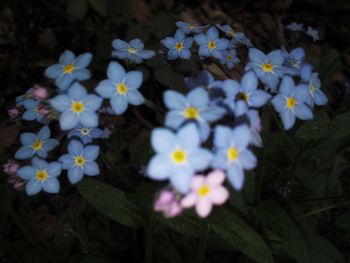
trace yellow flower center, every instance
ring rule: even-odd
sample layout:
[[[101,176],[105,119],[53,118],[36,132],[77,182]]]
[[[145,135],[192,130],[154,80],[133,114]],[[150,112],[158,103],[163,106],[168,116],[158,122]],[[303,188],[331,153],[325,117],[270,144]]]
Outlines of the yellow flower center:
[[[84,103],[80,101],[76,101],[72,102],[71,106],[71,110],[75,113],[79,113],[78,114],[84,111]]]
[[[81,135],[86,136],[88,136],[90,134],[90,130],[92,129],[87,128],[83,128],[80,130],[81,134]]]
[[[238,93],[236,98],[239,100],[243,100],[247,102],[248,102],[249,98],[249,94],[248,94],[244,92],[240,92],[242,93]]]
[[[39,111],[39,107],[35,107],[34,112],[38,113]]]
[[[73,72],[75,68],[74,64],[70,63],[71,64],[68,64],[63,68],[63,72],[67,74],[69,74]]]
[[[42,170],[37,170],[35,178],[39,181],[42,182],[48,179],[49,176],[46,170],[46,169]]]
[[[27,99],[32,97],[32,94],[31,93],[27,93],[23,95],[23,98]]]
[[[273,70],[273,65],[269,63],[263,63],[261,67],[264,72],[272,72]]]
[[[236,33],[232,30],[231,29],[228,33],[231,38],[234,38],[235,34]]]
[[[196,28],[197,28],[196,24],[190,24],[186,27],[189,29],[192,30]]]
[[[208,194],[210,189],[209,190],[209,186],[205,185],[204,185],[197,190],[198,195],[202,197]]]
[[[232,147],[228,149],[227,154],[228,158],[230,161],[234,161],[237,160],[238,156],[239,156],[239,152],[237,148],[233,147]]]
[[[199,115],[199,113],[197,109],[193,107],[187,107],[189,108],[185,109],[184,114],[186,118],[191,119],[197,119]]]
[[[184,47],[183,42],[176,42],[175,47],[175,48],[178,52],[184,49]]]
[[[38,151],[42,149],[43,143],[43,141],[39,140],[35,140],[33,144],[32,143],[32,148],[34,151]]]
[[[227,55],[227,59],[228,61],[232,61],[233,60],[233,56],[231,55]]]
[[[86,161],[86,160],[82,155],[78,155],[74,157],[74,165],[78,167],[83,167]]]
[[[172,153],[172,159],[175,164],[181,164],[185,163],[187,159],[187,155],[185,151],[180,149],[176,150]]]
[[[292,97],[288,97],[286,100],[286,107],[290,109],[294,109],[294,108],[296,104],[296,100]]]
[[[125,95],[127,93],[128,89],[127,85],[125,83],[121,82],[117,84],[117,92],[122,95]]]
[[[215,41],[209,41],[208,46],[209,49],[212,50],[216,48],[216,44]]]
[[[138,49],[130,47],[129,47],[127,51],[131,54],[137,54],[138,50]]]
[[[312,96],[314,95],[316,88],[313,84],[314,83],[310,83],[309,87],[309,91]]]

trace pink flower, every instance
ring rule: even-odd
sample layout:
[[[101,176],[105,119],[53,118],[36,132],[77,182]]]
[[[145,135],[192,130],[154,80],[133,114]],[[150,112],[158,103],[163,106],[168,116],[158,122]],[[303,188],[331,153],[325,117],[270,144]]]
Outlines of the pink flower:
[[[50,109],[49,107],[44,105],[41,105],[40,104],[38,113],[41,115],[45,116],[49,114],[51,110]]]
[[[203,218],[207,217],[210,213],[213,205],[222,205],[229,198],[229,194],[226,188],[222,185],[225,179],[225,175],[223,171],[219,170],[215,170],[206,177],[200,175],[196,175],[192,180],[191,185],[191,192],[186,195],[181,201],[181,205],[183,208],[187,208],[195,206],[195,209],[198,215]]]
[[[173,191],[167,190],[163,190],[159,195],[157,200],[155,202],[154,206],[154,210],[158,212],[163,212],[164,216],[169,217],[174,217],[181,213],[182,209],[181,205],[177,199],[176,195]]]
[[[25,182],[26,181],[24,181],[20,178],[15,175],[11,175],[8,180],[8,183],[12,185],[15,190],[19,190],[20,191],[24,190]]]
[[[18,116],[19,112],[19,110],[15,107],[13,108],[12,108],[8,110],[8,114],[10,117],[11,118],[16,118]]]
[[[3,165],[3,169],[5,173],[9,175],[13,175],[16,174],[17,171],[19,167],[19,165],[16,161],[12,160],[8,160],[8,162],[7,163]]]
[[[47,98],[48,96],[48,92],[46,88],[40,85],[35,85],[33,88],[33,89],[32,93],[35,98],[39,100],[43,100]]]

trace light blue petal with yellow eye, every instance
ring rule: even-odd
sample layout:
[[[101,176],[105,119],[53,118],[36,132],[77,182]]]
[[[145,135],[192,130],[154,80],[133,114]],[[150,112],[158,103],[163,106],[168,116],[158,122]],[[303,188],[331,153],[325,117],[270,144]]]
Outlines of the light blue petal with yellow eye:
[[[172,173],[170,177],[170,181],[172,186],[178,191],[182,193],[186,193],[189,191],[191,182],[193,175],[193,170],[188,167],[180,167],[175,170]]]
[[[244,173],[241,167],[237,165],[231,165],[227,170],[227,176],[228,180],[233,187],[233,188],[237,190],[241,190],[244,184]]]
[[[136,106],[140,105],[144,103],[144,98],[142,94],[137,90],[131,90],[126,93],[127,98],[128,102],[132,105]]]
[[[60,126],[62,130],[69,130],[75,127],[79,122],[79,118],[76,114],[69,110],[67,110],[63,112],[60,117]]]
[[[169,177],[172,165],[168,157],[164,155],[159,154],[152,157],[148,165],[147,169],[147,173],[149,177],[155,180],[164,180],[168,178]]]
[[[184,30],[179,29],[177,31],[176,29],[175,36],[175,40],[178,41],[183,41],[185,39],[185,35],[183,31]]]
[[[212,161],[213,157],[212,153],[208,150],[206,149],[200,148],[193,151],[188,155],[188,160],[189,164],[193,167],[194,170],[199,171],[205,170],[205,169],[209,167]]]
[[[187,102],[186,98],[181,94],[177,92],[170,90],[168,90],[164,92],[163,97],[164,103],[168,109],[173,110],[183,110],[186,108]]]
[[[246,102],[243,100],[238,100],[235,105],[235,108],[234,112],[236,116],[241,116],[245,114],[248,110],[248,106]]]
[[[176,40],[174,38],[170,37],[166,37],[165,39],[161,40],[161,42],[165,47],[169,49],[173,49],[174,48],[176,44]]]
[[[263,74],[261,78],[261,81],[265,84],[270,88],[273,90],[275,90],[278,84],[279,78],[273,74],[271,73],[266,73],[268,74]]]
[[[116,51],[112,51],[111,55],[112,57],[116,57],[120,59],[125,59],[129,56],[129,52],[128,52],[125,50],[118,50]]]
[[[100,170],[98,164],[94,161],[89,161],[91,162],[87,162],[84,166],[84,173],[88,176],[96,176],[100,174]]]
[[[35,157],[32,159],[32,163],[33,167],[34,167],[39,170],[43,170],[47,168],[48,164],[47,162],[39,158]]]
[[[44,159],[47,158],[48,154],[46,150],[45,149],[41,149],[41,150],[35,152],[36,155]]]
[[[32,147],[28,146],[24,146],[22,147],[16,151],[15,155],[15,159],[22,160],[28,159],[32,157],[34,153]]]
[[[189,92],[187,96],[187,100],[191,106],[192,106],[198,109],[204,108],[208,105],[209,101],[209,96],[207,92],[202,88],[196,88]]]
[[[110,102],[111,104],[111,106],[116,114],[119,115],[123,113],[127,110],[128,106],[128,104],[126,96],[121,95],[117,95],[117,96],[112,97]]]
[[[225,109],[218,106],[211,106],[200,112],[200,116],[207,121],[212,122],[216,121],[223,117],[224,116],[226,112]]]
[[[224,50],[224,49],[228,48],[229,44],[230,44],[229,40],[225,39],[217,39],[216,44],[216,49],[220,50]]]
[[[250,48],[249,51],[249,57],[250,61],[254,63],[258,63],[260,64],[264,63],[265,59],[266,59],[266,55],[261,51],[255,48]]]
[[[223,89],[226,95],[226,97],[233,98],[240,92],[241,88],[240,84],[237,81],[230,79],[223,81]]]
[[[270,94],[261,90],[256,90],[256,91],[252,93],[249,97],[249,101],[251,105],[251,106],[256,107],[261,107],[267,103],[270,100],[271,96]]]
[[[156,152],[167,154],[170,152],[175,148],[176,144],[176,137],[174,133],[167,129],[161,128],[157,128],[152,131],[151,136],[151,144],[153,148]]]
[[[110,63],[107,69],[107,74],[108,78],[116,83],[120,83],[125,75],[125,71],[124,69],[119,63],[115,62],[110,62]]]
[[[112,41],[112,45],[114,49],[127,49],[129,45],[128,43],[120,39],[116,39]]]
[[[56,110],[60,112],[62,112],[66,110],[71,106],[71,102],[68,96],[64,94],[61,94],[56,96],[50,100],[49,101],[50,105]]]
[[[24,166],[17,170],[16,175],[22,179],[25,180],[29,180],[35,177],[36,171],[34,167],[27,165],[28,166]]]
[[[98,147],[100,146],[93,145],[89,145],[84,148],[84,155],[87,160],[92,161],[96,160],[96,159],[99,155],[100,148]]]
[[[309,95],[309,90],[307,86],[302,84],[300,85],[298,85],[295,89],[295,96],[294,96],[297,101],[300,102],[304,102]]]
[[[184,115],[179,111],[175,110],[177,111],[171,111],[167,112],[165,119],[165,126],[175,129],[176,129],[186,121],[186,119]]]
[[[297,104],[294,109],[296,117],[297,117],[302,120],[308,120],[313,118],[313,114],[310,108],[304,104],[300,103],[301,104]]]
[[[286,100],[284,95],[280,94],[277,94],[271,101],[272,104],[277,112],[280,112],[284,110],[286,104]]]
[[[85,111],[81,113],[79,118],[79,122],[83,125],[90,128],[93,127],[97,127],[99,122],[97,114],[94,112],[89,110],[85,110]]]
[[[70,169],[69,169],[67,174],[68,176],[68,178],[71,184],[75,184],[79,182],[83,178],[84,174],[84,170],[78,167],[74,167]]]
[[[56,79],[59,75],[63,73],[63,66],[59,64],[55,64],[53,65],[52,65],[47,68],[46,69],[44,73],[44,75],[48,78],[52,79]]]
[[[208,57],[212,54],[211,53],[208,47],[203,45],[202,44],[199,48],[198,54],[201,56]]]
[[[69,144],[68,143],[68,148],[67,148],[69,153],[75,156],[75,155],[79,155],[82,154],[84,148],[82,144],[77,140],[71,140]]]
[[[75,58],[75,56],[73,52],[69,50],[66,50],[60,55],[59,60],[59,64],[66,65],[72,63],[73,63],[73,62]]]
[[[249,71],[243,75],[241,82],[241,86],[243,91],[247,92],[251,92],[256,90],[258,86],[258,79],[254,71],[251,70]]]
[[[52,177],[58,177],[61,173],[62,168],[62,164],[59,162],[52,162],[47,165],[47,171],[51,178]]]
[[[143,76],[142,72],[138,71],[131,71],[125,74],[124,81],[128,88],[129,89],[138,89],[141,85],[143,80]]]
[[[283,124],[285,129],[287,130],[291,128],[295,123],[296,117],[295,119],[295,114],[290,110],[288,109],[284,109],[280,114],[282,121]]]
[[[129,43],[130,46],[139,50],[140,50],[144,49],[144,45],[142,41],[140,39],[136,38],[136,39],[131,40]]]
[[[96,93],[100,95],[101,97],[106,98],[111,98],[114,94],[115,96],[116,90],[116,82],[115,84],[112,80],[106,79],[102,81],[101,81],[95,89]]]
[[[24,146],[33,144],[34,140],[35,142],[36,136],[35,134],[26,132],[27,133],[22,133],[20,136],[20,140],[22,145],[24,145]]]
[[[83,68],[87,67],[90,63],[93,57],[92,54],[87,52],[88,53],[84,53],[80,55],[75,59],[74,64],[77,68]]]
[[[81,81],[90,79],[91,75],[90,71],[88,69],[84,69],[80,68],[81,69],[76,69],[71,73],[73,78]]]
[[[59,145],[59,141],[55,139],[47,139],[44,144],[43,147],[46,151],[50,151],[55,148],[55,147]]]
[[[62,155],[59,159],[59,160],[62,164],[62,169],[66,169],[65,170],[69,169],[74,166],[74,164],[73,155],[69,154],[66,154]]]
[[[172,49],[168,51],[167,55],[167,59],[169,60],[173,60],[177,58],[178,58],[179,54],[179,52],[177,50],[173,49]]]
[[[227,155],[224,151],[220,151],[215,154],[215,155],[212,162],[212,167],[218,169],[226,169],[228,165],[228,162]]]
[[[275,66],[276,65],[282,65],[284,62],[285,57],[282,50],[274,50],[267,54],[267,59],[271,64]]]
[[[180,58],[185,59],[189,59],[191,56],[191,52],[187,49],[182,50],[179,54]]]
[[[37,135],[37,138],[40,139],[46,139],[50,137],[51,136],[51,132],[48,126],[45,126],[41,128]]]
[[[248,146],[250,138],[250,131],[247,125],[241,125],[233,129],[232,136],[233,137],[231,137],[234,143],[234,145],[238,150],[242,150],[246,148]]]
[[[36,119],[38,115],[38,113],[37,113],[33,110],[27,110],[27,112],[26,110],[22,116],[22,118],[23,120],[32,121]]]
[[[74,80],[72,74],[62,74],[57,77],[55,81],[55,85],[60,89],[62,90],[66,90]]]
[[[45,192],[53,194],[59,193],[60,188],[60,184],[57,178],[49,178],[42,183],[42,187]]]
[[[177,133],[177,141],[182,148],[186,150],[194,149],[200,145],[201,140],[200,139],[200,135],[197,126],[193,123],[189,123],[182,127]]]
[[[219,35],[218,30],[214,27],[210,27],[207,32],[207,38],[210,40],[215,40],[217,39]]]
[[[208,39],[206,35],[202,34],[198,34],[194,36],[194,40],[195,40],[197,44],[201,46],[202,45],[207,45],[208,43]]]
[[[101,107],[103,99],[102,98],[98,96],[93,94],[88,94],[83,100],[83,102],[86,108],[90,110],[95,111],[99,109]]]
[[[81,100],[87,95],[87,91],[86,90],[82,85],[77,82],[76,82],[71,85],[71,86],[68,90],[68,96],[73,99],[77,101]]]
[[[247,170],[251,170],[251,169],[255,168],[255,167],[257,163],[257,159],[256,158],[250,150],[245,149],[239,153],[238,160],[242,167]]]
[[[27,195],[30,196],[34,195],[38,193],[42,190],[42,184],[38,181],[34,179],[30,179],[26,185],[25,190]]]

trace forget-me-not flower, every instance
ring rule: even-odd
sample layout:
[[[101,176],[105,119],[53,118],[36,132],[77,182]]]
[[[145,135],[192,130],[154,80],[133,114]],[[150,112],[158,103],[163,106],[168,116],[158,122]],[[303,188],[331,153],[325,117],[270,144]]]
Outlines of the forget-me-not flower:
[[[23,106],[23,105],[25,101],[30,99],[34,99],[34,95],[33,94],[34,88],[30,88],[24,93],[26,94],[21,95],[17,97],[16,96],[15,102],[16,100],[16,105],[17,107],[22,106]]]
[[[309,26],[308,27],[306,33],[308,35],[313,39],[313,42],[319,41],[320,40],[319,35],[319,34],[318,30],[315,29]]]
[[[29,159],[35,155],[38,155],[39,157],[46,158],[47,156],[47,152],[50,151],[58,145],[59,145],[59,141],[55,139],[50,139],[51,132],[48,126],[44,126],[38,133],[37,135],[33,133],[28,133],[28,132],[20,134],[20,141],[23,146],[15,153],[15,159],[24,160]]]
[[[303,66],[305,57],[305,52],[303,48],[299,47],[294,49],[290,52],[288,53],[284,48],[282,49],[284,53],[285,57],[285,66],[289,68],[290,70],[288,73],[293,76],[295,76],[300,75],[300,71],[302,66]]]
[[[209,166],[213,156],[209,150],[200,147],[201,140],[199,132],[195,124],[189,123],[179,129],[177,133],[176,133],[164,128],[157,128],[152,131],[151,138],[151,144],[156,153],[156,155],[152,157],[148,165],[147,173],[150,178],[157,180],[162,180],[169,179],[173,187],[178,191],[182,193],[188,192],[190,188],[191,180],[195,172],[205,170]]]
[[[209,25],[202,26],[196,23],[188,23],[180,21],[179,21],[175,23],[180,29],[184,31],[184,33],[188,34],[189,33],[201,33],[203,29],[208,27]]]
[[[295,22],[293,22],[291,23],[286,26],[287,28],[288,29],[292,31],[301,31],[305,30],[303,28],[303,24],[301,23],[299,24]]]
[[[77,183],[83,178],[84,174],[88,176],[97,176],[100,172],[99,166],[95,160],[96,160],[99,154],[99,146],[93,145],[89,145],[84,147],[82,143],[76,140],[71,140],[68,146],[68,153],[61,156],[59,160],[62,164],[62,169],[68,170],[68,177],[69,181],[73,184]]]
[[[117,115],[124,113],[127,109],[129,104],[137,106],[144,103],[144,98],[142,94],[138,91],[142,83],[143,77],[142,72],[138,71],[131,71],[126,73],[123,67],[119,63],[115,62],[111,62],[108,67],[107,71],[107,75],[108,79],[101,81],[95,89],[96,93],[100,95],[101,97],[110,99],[111,106]]]
[[[62,53],[59,59],[59,63],[52,65],[45,70],[45,76],[51,79],[55,79],[55,84],[59,89],[63,90],[67,89],[74,80],[78,80],[80,81],[89,79],[91,75],[89,70],[85,68],[91,63],[92,57],[92,53],[86,53],[82,54],[77,57],[76,58],[74,54],[71,50],[67,50]]]
[[[235,66],[234,65],[240,62],[240,60],[237,56],[237,51],[234,49],[230,49],[232,50],[224,50],[222,54],[223,54],[223,58],[220,61],[221,63],[225,65],[230,69],[231,69]]]
[[[226,49],[229,45],[230,41],[226,39],[219,38],[219,34],[217,29],[214,27],[210,27],[206,34],[198,34],[194,36],[194,38],[196,42],[199,46],[199,50],[198,52],[200,56],[208,57],[212,56],[218,59],[222,59],[222,51]]]
[[[68,89],[68,93],[59,95],[50,100],[50,103],[53,108],[61,113],[59,122],[62,130],[69,130],[77,126],[79,123],[85,126],[90,127],[97,127],[99,122],[96,112],[101,106],[102,102],[102,98],[94,94],[88,94],[85,88],[77,82],[76,82]]]
[[[94,139],[100,138],[102,134],[102,130],[98,128],[92,127],[87,127],[80,124],[78,126],[71,130],[68,134],[68,138],[76,137],[80,138],[83,143],[83,144],[87,144],[91,142]]]
[[[48,193],[54,194],[59,192],[60,188],[60,184],[57,178],[61,173],[61,169],[62,165],[60,162],[53,162],[49,163],[36,157],[32,159],[32,166],[25,166],[21,168],[17,171],[17,175],[22,179],[28,181],[25,188],[26,193],[29,197],[36,194],[43,190]]]
[[[45,118],[45,115],[42,115],[40,112],[39,101],[38,101],[34,99],[30,99],[23,101],[23,105],[26,110],[23,114],[22,117],[23,120],[31,121],[35,120],[39,122],[43,122]]]
[[[179,57],[183,59],[189,59],[191,56],[190,48],[191,48],[193,42],[193,38],[191,37],[187,37],[186,39],[185,33],[181,30],[183,29],[178,29],[176,32],[174,37],[168,37],[162,40],[161,41],[161,42],[165,47],[169,49],[167,55],[167,59],[169,60],[173,60],[178,58]]]
[[[137,38],[132,40],[128,43],[120,39],[116,39],[112,41],[112,46],[116,50],[112,51],[112,57],[115,57],[121,59],[126,59],[127,61],[139,64],[143,62],[143,59],[149,59],[155,56],[155,52],[152,50],[144,50],[144,45],[142,41]]]
[[[224,101],[225,104],[229,106],[236,116],[240,116],[246,113],[249,107],[253,107],[256,108],[261,107],[266,104],[271,97],[271,95],[264,91],[258,89],[258,80],[256,75],[253,71],[249,71],[244,74],[240,83],[234,80],[230,79],[224,81],[223,85],[223,89],[226,95],[226,99]]]
[[[233,40],[234,43],[238,43],[245,44],[244,37],[245,39],[245,36],[243,32],[238,32],[233,29],[230,25],[221,25],[217,24],[216,26],[229,37]]]
[[[287,130],[291,128],[295,123],[296,117],[303,120],[313,119],[313,114],[311,110],[305,103],[308,96],[308,89],[305,85],[301,85],[295,86],[294,81],[291,76],[284,76],[281,83],[278,94],[272,99],[272,103],[275,109],[280,115],[285,129]]]
[[[204,89],[200,88],[196,88],[189,92],[186,97],[180,93],[170,90],[166,91],[164,94],[164,102],[169,111],[166,115],[165,125],[171,128],[176,129],[180,127],[184,123],[187,121],[195,121],[198,125],[202,140],[205,141],[208,137],[210,133],[210,128],[208,123],[216,121],[220,119],[225,113],[225,109],[218,106],[213,105],[209,105],[209,95]]]
[[[226,126],[219,125],[215,127],[214,138],[214,147],[215,153],[212,165],[215,168],[225,170],[227,171],[227,176],[229,181],[236,190],[242,189],[244,182],[244,170],[250,170],[255,167],[257,162],[256,158],[248,148],[247,149],[250,139],[250,130],[246,125],[242,125],[232,129]]]

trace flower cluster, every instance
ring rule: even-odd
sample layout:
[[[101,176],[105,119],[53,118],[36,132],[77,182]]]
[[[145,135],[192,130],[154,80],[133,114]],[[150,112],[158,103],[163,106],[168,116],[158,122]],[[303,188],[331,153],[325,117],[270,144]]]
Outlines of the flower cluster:
[[[312,38],[313,42],[319,41],[320,39],[318,30],[313,28],[310,26],[309,25],[305,31],[304,27],[305,26],[301,23],[292,22],[286,26],[287,29],[294,32],[303,32],[307,35]]]

